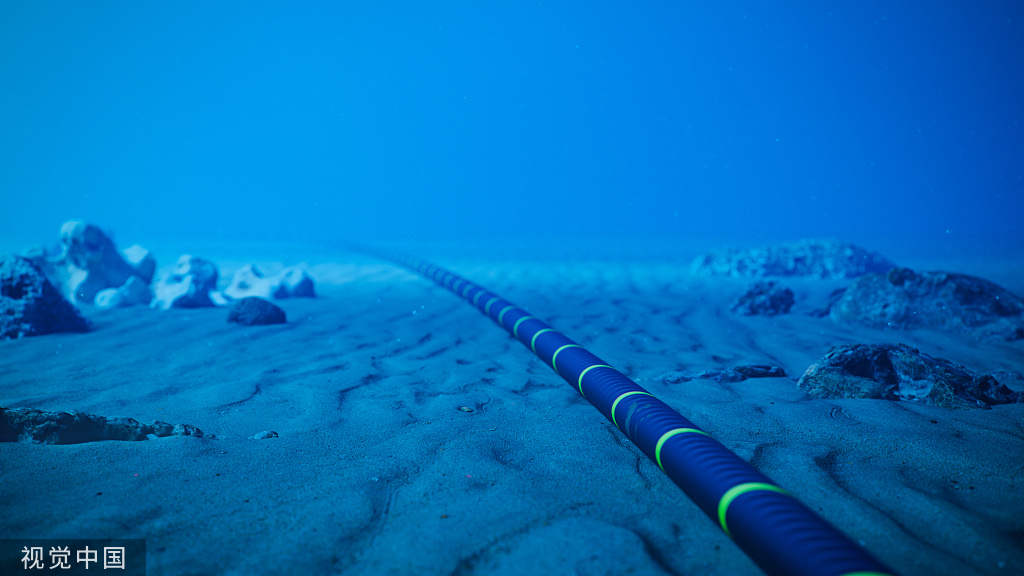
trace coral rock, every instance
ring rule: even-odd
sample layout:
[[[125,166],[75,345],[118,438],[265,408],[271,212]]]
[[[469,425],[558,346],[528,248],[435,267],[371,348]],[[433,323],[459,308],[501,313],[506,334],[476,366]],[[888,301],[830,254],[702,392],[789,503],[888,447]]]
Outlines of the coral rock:
[[[28,259],[13,255],[0,258],[0,340],[68,331],[73,332],[83,332],[89,329],[89,323],[79,312]]]
[[[1012,391],[990,375],[977,375],[963,367],[946,360],[932,357],[904,344],[884,344],[878,345],[857,344],[835,346],[820,360],[808,368],[798,382],[799,386],[813,396],[821,398],[857,398],[913,401],[934,406],[959,409],[988,408],[994,404],[1024,402],[1024,393]]]
[[[78,412],[56,412],[25,408],[0,408],[0,442],[13,442],[55,444],[73,444],[109,440],[133,441],[146,440],[152,437],[165,437],[174,435],[202,437],[207,436],[195,426],[184,424],[174,425],[158,421],[146,425],[130,418],[111,418]]]

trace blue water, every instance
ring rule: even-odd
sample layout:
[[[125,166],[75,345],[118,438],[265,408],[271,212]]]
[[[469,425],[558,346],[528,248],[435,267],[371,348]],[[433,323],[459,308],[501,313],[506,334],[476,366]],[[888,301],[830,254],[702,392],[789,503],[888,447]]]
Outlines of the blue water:
[[[832,236],[866,243],[911,240],[942,246],[1024,245],[1024,2],[950,1],[858,2],[308,2],[3,2],[0,8],[0,237],[53,239],[64,219],[83,219],[113,230],[120,244],[161,240],[496,239],[617,236],[635,239],[701,235]]]

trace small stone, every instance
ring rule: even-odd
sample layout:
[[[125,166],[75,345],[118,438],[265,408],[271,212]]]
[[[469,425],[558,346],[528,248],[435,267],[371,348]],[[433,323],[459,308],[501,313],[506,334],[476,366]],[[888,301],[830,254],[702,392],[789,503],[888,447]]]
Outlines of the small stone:
[[[256,297],[246,297],[233,303],[229,310],[228,321],[245,325],[263,325],[286,323],[286,314],[281,308],[266,300]]]
[[[458,409],[463,412],[467,412],[467,413],[475,411],[471,408],[467,406],[460,406]]]
[[[659,378],[666,384],[676,384],[698,379],[709,379],[721,383],[735,383],[751,378],[782,377],[787,376],[782,368],[768,365],[740,365],[733,368],[708,370],[699,372],[693,371],[675,371],[664,374]]]
[[[273,438],[278,438],[279,436],[277,432],[272,430],[266,430],[251,436],[251,439],[258,440]]]
[[[745,315],[762,315],[771,316],[788,313],[795,302],[794,293],[790,289],[783,286],[774,281],[763,281],[753,284],[747,291],[732,307],[732,311]]]

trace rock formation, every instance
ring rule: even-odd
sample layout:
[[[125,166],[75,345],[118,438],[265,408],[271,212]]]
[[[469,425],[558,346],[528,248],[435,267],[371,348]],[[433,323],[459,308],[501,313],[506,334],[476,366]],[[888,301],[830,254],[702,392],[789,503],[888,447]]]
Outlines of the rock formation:
[[[917,273],[905,268],[894,268],[883,274],[871,274],[855,280],[833,303],[829,313],[832,319],[839,322],[856,323],[879,329],[908,329],[925,328],[969,335],[982,339],[1017,340],[1024,339],[1024,299],[987,280],[963,274],[940,272]]]

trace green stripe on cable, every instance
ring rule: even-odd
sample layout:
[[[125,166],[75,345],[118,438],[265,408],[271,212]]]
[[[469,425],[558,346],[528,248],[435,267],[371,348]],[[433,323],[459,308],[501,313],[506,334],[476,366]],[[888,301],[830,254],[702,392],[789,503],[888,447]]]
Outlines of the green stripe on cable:
[[[631,391],[623,394],[616,398],[611,407],[611,412],[613,424],[618,428],[619,427],[617,423],[615,413],[617,406],[619,402],[627,397],[634,395],[643,395],[652,396],[650,393],[642,391]]]
[[[612,367],[607,365],[601,364],[597,364],[588,367],[582,371],[579,377],[578,381],[578,385],[580,393],[585,397],[582,387],[583,381],[584,376],[591,370],[595,368],[602,368],[600,367],[608,368]]]
[[[558,373],[556,362],[557,357],[559,353],[563,350],[567,348],[571,348],[575,347],[578,348],[582,348],[582,346],[575,344],[567,344],[558,348],[554,353],[552,357],[552,366],[556,373]]]
[[[746,483],[735,486],[726,492],[719,501],[718,512],[719,520],[721,527],[728,537],[732,537],[727,525],[726,516],[728,508],[733,501],[739,496],[746,493],[757,491],[768,491],[780,493],[789,496],[788,492],[777,486],[771,484],[759,483]]]

